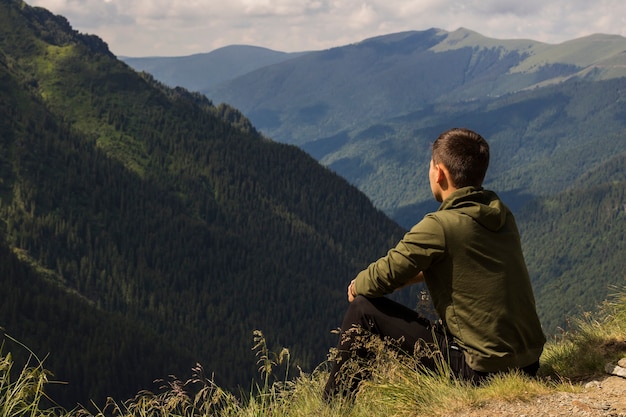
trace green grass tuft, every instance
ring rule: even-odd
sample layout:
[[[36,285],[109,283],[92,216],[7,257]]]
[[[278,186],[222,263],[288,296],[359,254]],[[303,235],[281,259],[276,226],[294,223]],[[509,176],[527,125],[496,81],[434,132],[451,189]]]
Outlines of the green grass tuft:
[[[626,355],[626,288],[620,289],[615,288],[613,295],[607,300],[603,302],[596,313],[585,313],[573,320],[573,330],[564,333],[553,342],[547,345],[543,355],[541,375],[555,376],[575,381],[581,381],[603,374],[605,365],[609,362],[615,362]]]

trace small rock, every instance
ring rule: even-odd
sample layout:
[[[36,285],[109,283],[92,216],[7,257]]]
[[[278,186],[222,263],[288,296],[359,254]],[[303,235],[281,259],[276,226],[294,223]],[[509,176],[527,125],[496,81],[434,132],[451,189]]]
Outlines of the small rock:
[[[591,406],[583,402],[576,400],[572,401],[573,408],[584,411],[592,411],[593,409]]]
[[[598,381],[594,380],[595,381],[591,381],[585,384],[584,388],[587,389],[595,388],[599,388],[601,385],[602,384]]]
[[[621,359],[618,362],[618,366],[623,367],[621,368],[626,368],[626,357]]]
[[[626,368],[619,365],[615,365],[615,364],[610,363],[606,365],[605,370],[607,373],[618,376],[626,378]]]

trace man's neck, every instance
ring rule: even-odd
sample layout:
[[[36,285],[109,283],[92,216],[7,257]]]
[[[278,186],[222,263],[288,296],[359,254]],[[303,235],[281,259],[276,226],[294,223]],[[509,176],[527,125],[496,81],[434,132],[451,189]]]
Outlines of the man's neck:
[[[440,201],[445,201],[450,195],[456,191],[457,191],[457,188],[455,187],[449,186],[444,190],[445,189],[441,189],[441,191],[440,195],[442,200]]]

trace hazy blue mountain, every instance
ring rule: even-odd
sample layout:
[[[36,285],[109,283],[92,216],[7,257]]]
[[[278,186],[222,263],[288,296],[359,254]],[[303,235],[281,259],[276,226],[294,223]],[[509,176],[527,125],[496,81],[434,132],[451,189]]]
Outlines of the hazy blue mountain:
[[[450,32],[432,29],[427,31],[398,33],[365,40],[358,43],[310,53],[280,65],[259,69],[222,85],[202,90],[216,102],[226,102],[238,108],[251,118],[252,122],[266,134],[280,141],[301,145],[321,138],[336,135],[355,123],[371,124],[377,120],[416,111],[433,103],[449,103],[496,96],[557,82],[573,77],[598,80],[626,75],[625,61],[626,39],[618,36],[596,35],[556,45],[550,45],[528,40],[503,41],[487,38],[465,29]]]
[[[171,87],[182,86],[192,91],[203,90],[233,79],[256,69],[278,63],[298,57],[304,53],[288,53],[276,51],[261,47],[242,45],[231,45],[210,52],[178,57],[120,57],[120,59],[138,71],[146,71],[162,82]]]
[[[308,53],[285,62],[255,70],[218,86],[200,90],[214,101],[229,103],[243,112],[260,131],[278,141],[295,144],[363,190],[376,205],[408,228],[424,209],[433,208],[423,173],[428,157],[428,145],[438,133],[454,125],[474,127],[494,142],[494,162],[489,174],[492,185],[503,187],[502,192],[524,189],[525,195],[537,195],[554,186],[560,191],[582,171],[625,148],[619,136],[624,123],[622,99],[623,78],[626,74],[626,39],[620,36],[594,35],[554,45],[528,40],[501,40],[488,38],[465,28],[453,32],[431,29],[379,36],[354,44]],[[537,180],[527,172],[553,158],[572,160],[570,153],[586,143],[594,143],[593,152],[580,154],[580,164],[554,163],[549,166],[551,174],[547,180]],[[528,199],[515,198],[515,205]]]

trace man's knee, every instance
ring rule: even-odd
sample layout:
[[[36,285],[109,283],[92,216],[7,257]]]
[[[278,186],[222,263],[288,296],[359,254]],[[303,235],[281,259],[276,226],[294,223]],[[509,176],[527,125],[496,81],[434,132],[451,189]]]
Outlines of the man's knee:
[[[369,317],[376,316],[377,309],[373,300],[361,295],[359,295],[350,303],[347,314],[348,315],[355,318]]]
[[[376,316],[376,309],[373,305],[370,299],[359,294],[350,304],[346,313],[342,327],[344,331],[352,327],[357,326],[370,330],[372,326],[369,319],[372,317]]]
[[[367,306],[371,304],[369,299],[366,297],[361,295],[357,295],[354,299],[349,305],[349,309],[360,309],[367,308]]]

